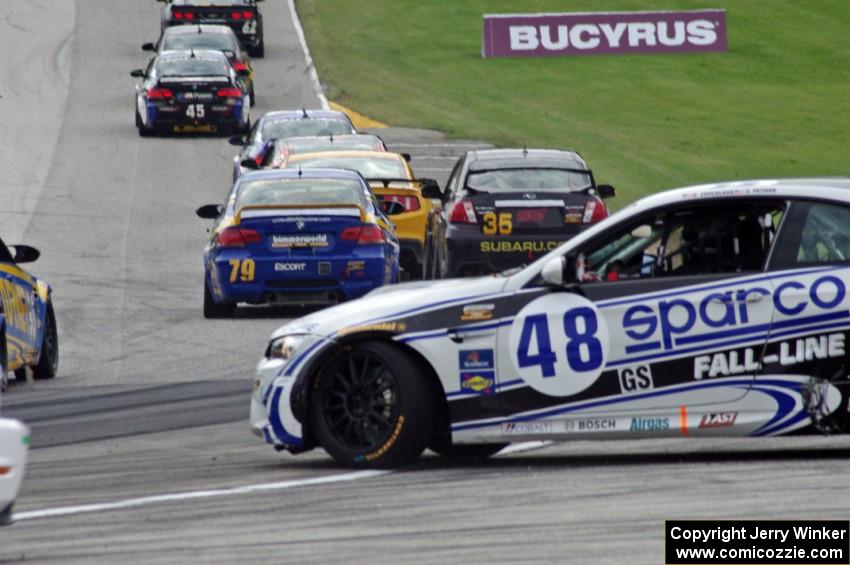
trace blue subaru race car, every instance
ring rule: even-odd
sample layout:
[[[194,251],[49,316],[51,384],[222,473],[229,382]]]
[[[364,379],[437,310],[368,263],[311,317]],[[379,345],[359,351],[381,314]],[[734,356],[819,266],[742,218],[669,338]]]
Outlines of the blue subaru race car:
[[[198,217],[217,220],[205,249],[204,316],[208,318],[231,317],[238,303],[261,304],[332,304],[359,297],[375,288],[398,281],[399,244],[392,225],[382,211],[364,179],[355,171],[328,169],[256,171],[243,175],[235,184],[225,205],[206,205],[197,210]]]

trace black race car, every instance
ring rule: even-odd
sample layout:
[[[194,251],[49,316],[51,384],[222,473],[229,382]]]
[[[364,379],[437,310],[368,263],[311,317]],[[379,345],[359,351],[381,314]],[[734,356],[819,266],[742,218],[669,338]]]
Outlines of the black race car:
[[[260,58],[264,57],[264,40],[262,15],[257,6],[256,2],[261,0],[157,0],[167,3],[162,12],[161,26],[162,30],[170,26],[190,24],[225,24],[232,28],[244,46],[250,51],[251,55]]]
[[[614,196],[614,188],[609,185],[597,185],[592,172],[578,152],[524,148],[468,151],[454,166],[443,195],[446,231],[435,235],[435,256],[430,261],[435,267],[430,276],[449,277],[482,274],[501,271],[530,263],[589,226],[608,216],[608,208],[602,199]]]
[[[249,112],[250,96],[244,89],[240,76],[247,76],[248,70],[235,71],[224,53],[219,51],[207,50],[168,51],[153,58],[146,70],[138,69],[130,73],[132,77],[144,78],[143,83],[136,85],[136,124],[140,136],[147,136],[157,132],[172,131],[192,131],[227,132],[248,130],[250,122]]]
[[[272,142],[282,138],[302,136],[333,136],[357,133],[353,124],[346,114],[338,111],[301,109],[268,112],[259,118],[246,136],[234,136],[229,141],[231,145],[242,146],[240,152],[233,160],[233,181],[235,182],[247,169],[240,164],[245,160],[254,159],[258,167],[263,164],[267,153],[272,147]]]
[[[248,70],[247,76],[241,76],[240,79],[251,98],[251,107],[256,103],[254,84],[254,75],[250,57],[231,28],[225,25],[197,25],[189,26],[170,27],[164,30],[156,43],[146,43],[142,45],[142,50],[156,52],[160,54],[167,51],[192,49],[196,50],[209,49],[221,51],[227,56],[233,68],[238,72]]]

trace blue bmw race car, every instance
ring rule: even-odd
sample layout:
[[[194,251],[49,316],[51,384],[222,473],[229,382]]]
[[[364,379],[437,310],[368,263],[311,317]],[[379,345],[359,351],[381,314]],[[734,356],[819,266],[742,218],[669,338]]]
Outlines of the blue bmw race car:
[[[206,205],[197,210],[198,217],[217,220],[204,253],[205,276],[204,315],[208,318],[231,317],[238,303],[261,304],[332,304],[359,297],[380,286],[396,282],[398,278],[399,244],[392,225],[382,211],[364,179],[355,171],[327,169],[258,171],[243,175],[235,184],[225,205]]]

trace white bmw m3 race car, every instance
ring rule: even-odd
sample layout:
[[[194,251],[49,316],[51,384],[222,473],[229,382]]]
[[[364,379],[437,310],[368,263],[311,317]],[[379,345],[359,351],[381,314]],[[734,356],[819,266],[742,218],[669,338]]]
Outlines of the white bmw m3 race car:
[[[29,440],[29,429],[17,420],[5,418],[0,418],[0,526],[7,524],[11,521],[12,509],[22,482],[27,460]]]
[[[257,368],[250,417],[253,430],[276,448],[297,452],[321,446],[341,465],[356,467],[393,467],[415,460],[427,446],[443,455],[486,455],[513,441],[661,437],[744,436],[847,432],[850,428],[847,343],[850,313],[850,179],[791,179],[723,183],[671,190],[642,199],[577,236],[523,269],[500,276],[404,284],[381,288],[360,299],[295,320],[275,332]]]

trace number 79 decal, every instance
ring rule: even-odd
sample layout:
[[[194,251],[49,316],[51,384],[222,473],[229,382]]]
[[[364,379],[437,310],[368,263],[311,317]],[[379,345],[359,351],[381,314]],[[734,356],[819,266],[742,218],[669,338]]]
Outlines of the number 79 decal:
[[[512,325],[509,339],[513,362],[518,374],[528,385],[542,393],[553,396],[568,396],[582,391],[594,383],[604,368],[609,344],[608,327],[591,302],[580,296],[564,293],[555,293],[538,298],[527,305],[519,312]]]

